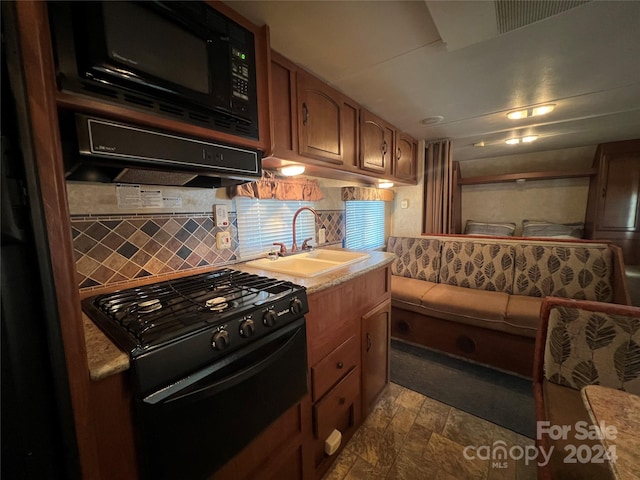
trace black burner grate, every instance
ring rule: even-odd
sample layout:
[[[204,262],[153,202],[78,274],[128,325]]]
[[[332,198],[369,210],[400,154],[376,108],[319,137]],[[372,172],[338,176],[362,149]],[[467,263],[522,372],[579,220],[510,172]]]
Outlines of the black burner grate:
[[[291,293],[302,288],[288,282],[229,269],[215,271],[97,296],[90,302],[96,309],[134,337],[139,347],[157,344],[182,336],[200,328],[223,322],[231,316],[241,315],[244,311],[258,307],[263,303]]]

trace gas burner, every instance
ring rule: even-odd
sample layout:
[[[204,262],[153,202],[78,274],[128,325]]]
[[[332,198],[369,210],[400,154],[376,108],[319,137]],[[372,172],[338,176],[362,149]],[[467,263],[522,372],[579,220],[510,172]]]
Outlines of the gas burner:
[[[159,299],[152,299],[147,301],[137,302],[138,309],[138,313],[145,314],[153,312],[162,308],[162,305]]]
[[[225,297],[214,297],[216,298],[208,299],[205,303],[205,307],[212,311],[217,312],[221,312],[228,308],[229,304]]]

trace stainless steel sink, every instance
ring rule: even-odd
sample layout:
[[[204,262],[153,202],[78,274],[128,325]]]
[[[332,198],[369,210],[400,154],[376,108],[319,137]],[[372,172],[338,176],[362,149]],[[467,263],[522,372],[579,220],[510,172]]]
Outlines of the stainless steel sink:
[[[264,258],[247,262],[246,265],[252,267],[275,272],[283,273],[294,276],[307,277],[313,277],[325,274],[363,260],[370,257],[368,253],[359,252],[323,249],[325,250],[316,250],[284,257],[278,257],[274,260],[268,258]]]

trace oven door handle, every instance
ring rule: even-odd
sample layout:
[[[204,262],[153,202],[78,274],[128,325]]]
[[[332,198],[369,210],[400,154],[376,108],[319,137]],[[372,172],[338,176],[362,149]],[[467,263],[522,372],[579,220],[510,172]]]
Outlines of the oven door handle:
[[[180,400],[194,401],[217,394],[259,373],[283,356],[295,341],[297,336],[301,334],[305,335],[305,321],[304,317],[280,329],[277,336],[270,335],[254,343],[250,351],[254,351],[263,346],[285,336],[289,335],[285,342],[267,356],[248,366],[232,373],[221,379],[200,387],[195,385],[230,363],[235,359],[239,358],[239,354],[247,354],[247,349],[235,353],[215,364],[151,394],[142,399],[145,404],[158,406],[168,404]]]

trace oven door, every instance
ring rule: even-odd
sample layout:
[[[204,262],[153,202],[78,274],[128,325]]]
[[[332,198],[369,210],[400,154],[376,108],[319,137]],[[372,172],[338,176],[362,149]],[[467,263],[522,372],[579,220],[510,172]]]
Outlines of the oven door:
[[[142,478],[156,480],[165,479],[198,480],[207,478],[236,454],[285,411],[297,403],[307,392],[307,364],[305,319],[303,317],[201,370],[136,401],[136,412],[140,449],[139,453]]]

